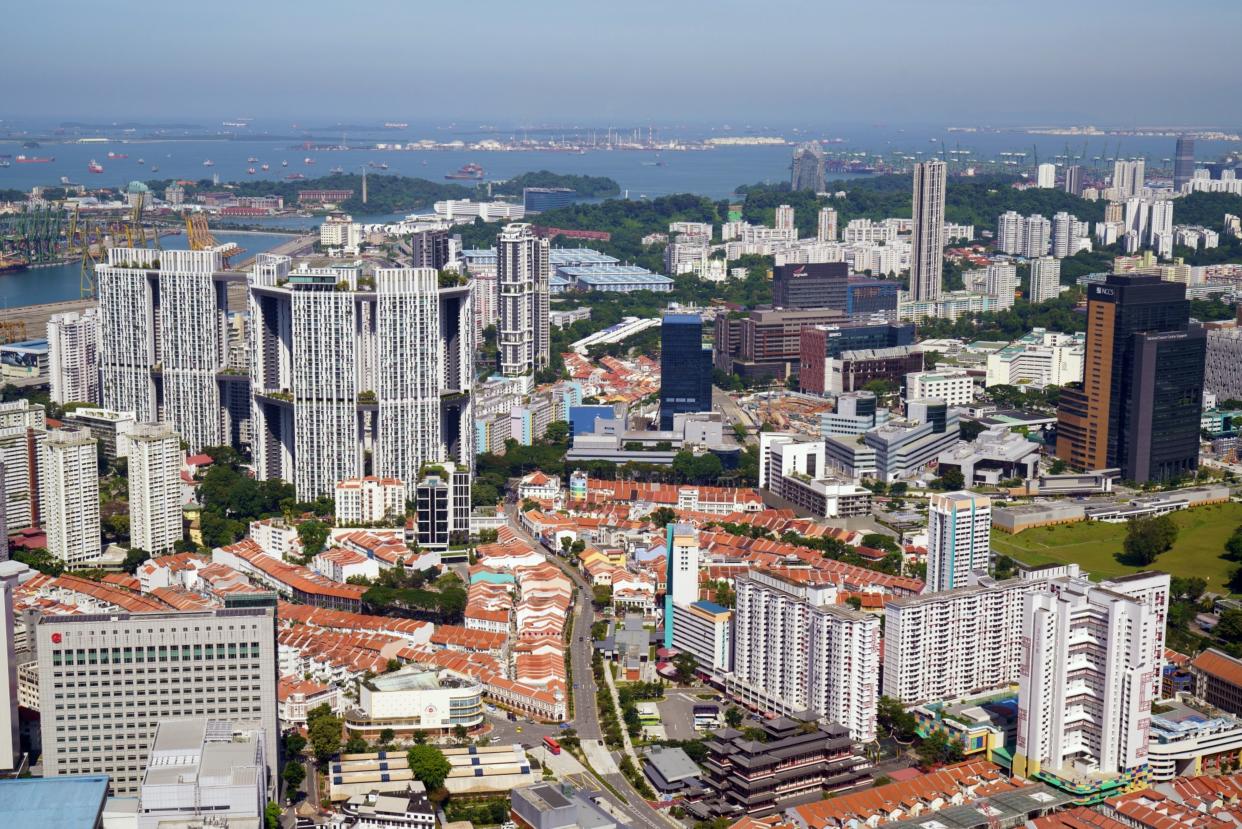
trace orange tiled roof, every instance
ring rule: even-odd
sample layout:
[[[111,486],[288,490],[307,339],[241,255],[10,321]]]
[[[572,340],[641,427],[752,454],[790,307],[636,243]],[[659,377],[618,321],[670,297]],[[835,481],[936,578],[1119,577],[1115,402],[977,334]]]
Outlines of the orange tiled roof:
[[[1242,687],[1242,663],[1214,649],[1209,648],[1196,656],[1191,662],[1192,667],[1232,685]]]

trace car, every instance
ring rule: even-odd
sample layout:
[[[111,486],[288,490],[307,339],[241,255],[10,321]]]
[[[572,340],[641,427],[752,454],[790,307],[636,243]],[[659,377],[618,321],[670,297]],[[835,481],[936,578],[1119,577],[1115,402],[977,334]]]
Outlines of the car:
[[[578,640],[579,642],[583,642],[585,637],[579,636]]]
[[[517,726],[516,729],[516,733],[522,733],[522,729],[523,730],[521,726]]]

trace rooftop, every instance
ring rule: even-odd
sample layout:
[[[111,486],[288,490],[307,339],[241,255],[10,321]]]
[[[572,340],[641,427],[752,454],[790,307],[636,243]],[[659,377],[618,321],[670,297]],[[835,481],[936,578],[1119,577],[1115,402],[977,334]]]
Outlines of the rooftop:
[[[97,825],[106,801],[109,779],[107,775],[68,775],[49,778],[27,778],[0,781],[0,813],[16,827],[93,827]]]

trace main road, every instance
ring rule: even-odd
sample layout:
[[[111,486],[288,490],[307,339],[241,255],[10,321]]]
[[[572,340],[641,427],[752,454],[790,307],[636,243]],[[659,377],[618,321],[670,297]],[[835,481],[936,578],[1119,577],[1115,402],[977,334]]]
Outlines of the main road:
[[[564,572],[574,585],[577,595],[570,649],[574,707],[572,724],[581,741],[593,740],[599,742],[602,750],[602,737],[597,706],[597,687],[592,669],[593,646],[591,629],[594,619],[591,587],[579,572],[568,566],[560,556],[548,554],[548,559]],[[598,777],[625,797],[618,797],[605,788],[598,793],[614,808],[628,817],[634,826],[646,829],[666,829],[681,825],[652,808],[633,787],[623,773],[594,770]],[[518,519],[516,503],[506,503],[505,510],[510,526],[537,550],[543,550],[542,545],[522,527]]]

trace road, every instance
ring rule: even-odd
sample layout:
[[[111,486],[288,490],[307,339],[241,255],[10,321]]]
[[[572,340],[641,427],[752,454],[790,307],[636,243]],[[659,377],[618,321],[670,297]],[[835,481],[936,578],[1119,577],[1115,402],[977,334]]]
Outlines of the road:
[[[570,567],[559,556],[548,554],[548,558],[570,578],[577,591],[577,596],[570,650],[574,707],[572,724],[577,731],[581,742],[595,741],[601,750],[607,751],[603,745],[596,700],[597,688],[591,666],[593,649],[590,631],[594,618],[590,587],[580,573]],[[667,829],[681,825],[650,807],[621,773],[604,774],[594,770],[598,777],[624,796],[620,798],[602,786],[596,795],[608,802],[612,810],[624,815],[633,826],[649,829]],[[510,525],[519,535],[536,549],[544,550],[541,544],[522,528],[518,520],[516,504],[506,503],[504,508]]]
[[[732,423],[739,423],[746,427],[748,431],[753,432],[756,426],[752,418],[741,409],[728,393],[718,387],[712,386],[712,402],[713,408],[722,412],[728,421]]]

